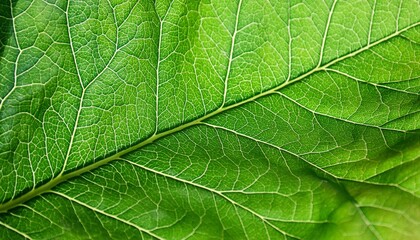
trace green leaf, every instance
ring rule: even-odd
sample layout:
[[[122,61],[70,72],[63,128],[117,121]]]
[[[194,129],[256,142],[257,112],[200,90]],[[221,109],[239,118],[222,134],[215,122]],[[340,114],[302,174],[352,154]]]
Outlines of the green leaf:
[[[366,0],[262,1],[250,0],[228,1],[134,1],[100,0],[76,1],[6,0],[0,3],[0,239],[349,239],[419,239],[420,235],[420,6],[419,0]]]

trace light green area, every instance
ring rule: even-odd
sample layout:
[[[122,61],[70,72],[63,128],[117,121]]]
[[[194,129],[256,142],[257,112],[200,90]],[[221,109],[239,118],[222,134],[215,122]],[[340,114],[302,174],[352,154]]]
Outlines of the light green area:
[[[420,237],[420,6],[418,0],[298,1],[128,1],[106,0],[74,1],[0,1],[0,239],[416,239]]]

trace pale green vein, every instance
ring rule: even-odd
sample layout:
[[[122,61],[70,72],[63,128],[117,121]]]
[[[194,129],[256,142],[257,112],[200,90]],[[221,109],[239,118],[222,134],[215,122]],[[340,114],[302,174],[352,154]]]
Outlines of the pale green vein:
[[[202,123],[202,124],[215,129],[220,129],[248,139],[262,144],[276,149],[282,152],[288,153],[289,154],[297,158],[302,160],[311,166],[315,168],[336,179],[339,177],[335,175],[318,166],[303,158],[299,155],[290,151],[280,147],[273,144],[247,135],[228,128],[207,123]]]
[[[233,55],[236,37],[238,30],[238,24],[242,0],[240,0],[238,4],[237,10],[235,18],[235,22],[234,31],[232,35],[231,40],[230,50],[228,63],[226,75],[224,80],[224,84],[223,101],[221,105],[221,108],[223,108],[225,104],[227,96],[228,82],[229,76],[231,71],[231,67],[233,59]]]
[[[317,67],[320,67],[322,63],[324,51],[326,41],[327,37],[331,22],[332,16],[334,12],[335,6],[337,2],[337,0],[334,0],[334,1],[329,12],[329,13],[326,25],[324,32],[324,35],[322,41],[319,57],[319,61]]]
[[[340,121],[345,122],[356,125],[358,125],[366,127],[375,128],[381,131],[381,132],[385,130],[399,132],[404,133],[408,132],[405,130],[395,129],[372,125],[372,124],[356,122],[349,119],[341,118],[330,115],[323,113],[317,112],[307,107],[293,99],[286,95],[280,92],[277,92],[277,94],[289,100],[300,107],[316,115],[327,117],[333,119]]]
[[[116,220],[126,224],[135,228],[141,232],[144,232],[158,239],[162,239],[162,238],[150,231],[146,229],[142,228],[137,225],[133,223],[120,218],[116,216],[106,212],[100,209],[95,208],[83,202],[59,192],[53,191],[48,191],[51,193],[55,194],[68,200],[72,202],[74,202],[95,212],[100,213],[100,214]]]
[[[376,237],[376,239],[380,240],[384,239],[382,237],[376,229],[375,227],[370,221],[364,213],[361,208],[359,204],[357,203],[353,203],[354,206],[357,210],[362,220],[366,225],[371,233]]]
[[[6,100],[13,92],[17,85],[17,66],[19,62],[20,57],[22,52],[19,41],[16,35],[17,33],[16,29],[16,25],[15,21],[16,17],[14,15],[13,8],[13,4],[11,0],[10,1],[10,7],[12,23],[14,40],[16,41],[17,49],[18,47],[19,52],[17,56],[16,61],[14,64],[14,79],[13,88],[6,94],[4,98],[0,99],[0,110],[2,109],[3,105]]]
[[[221,192],[193,182],[185,180],[181,178],[161,172],[155,170],[139,164],[134,162],[127,159],[121,158],[121,160],[125,161],[131,164],[132,165],[161,176],[172,179],[178,182],[179,182],[199,188],[214,194],[221,197],[221,198],[226,200],[236,206],[250,213],[283,235],[292,237],[297,238],[297,236],[295,236],[280,229],[267,220],[265,217],[251,209],[239,203],[238,203],[226,196]],[[245,229],[244,232],[246,232]]]
[[[282,152],[285,152],[300,159],[306,163],[333,178],[337,180],[348,181],[366,184],[366,183],[378,186],[394,187],[417,198],[420,198],[415,193],[408,190],[397,184],[393,184],[389,183],[385,184],[373,182],[367,182],[356,180],[350,179],[352,180],[342,178],[333,174],[326,170],[326,168],[337,165],[350,163],[348,161],[343,163],[339,163],[334,165],[329,165],[326,167],[320,167],[307,160],[302,156],[307,155],[313,153],[306,153],[298,155],[285,149],[268,142],[264,141],[230,129],[220,126],[207,123],[203,123],[201,124],[215,129],[220,129],[251,140],[262,144],[276,149]],[[249,192],[241,191],[221,191],[222,193],[235,192],[241,192],[245,194]],[[384,172],[381,172],[369,177],[365,180],[368,180],[380,174],[383,174]],[[288,195],[272,192],[272,194],[275,194],[288,197]],[[389,171],[393,169],[392,168],[385,171]],[[357,161],[362,161],[361,159]],[[264,193],[269,193],[268,191]],[[412,162],[410,161],[405,163]],[[412,160],[415,161],[417,160]]]
[[[365,81],[367,80],[360,79],[342,71],[331,68],[326,68],[326,71],[329,72],[333,72],[346,77],[360,83],[362,83],[374,86],[375,87],[383,88],[402,93],[411,95],[420,96],[420,93],[412,92],[396,88],[383,85],[384,84],[390,83],[391,82],[386,82],[382,84],[373,82]],[[398,81],[393,81],[396,82],[400,82]]]
[[[72,147],[74,140],[75,135],[77,130],[79,119],[80,114],[82,109],[83,101],[85,93],[86,88],[85,90],[83,83],[79,70],[79,69],[76,58],[74,47],[72,41],[71,29],[70,25],[69,16],[69,11],[70,1],[68,1],[67,4],[65,14],[66,18],[67,32],[69,40],[70,48],[71,50],[73,63],[75,67],[80,85],[82,89],[82,93],[79,102],[78,111],[77,109],[76,117],[72,132],[70,138],[69,146],[68,146],[65,157],[62,169],[60,173],[58,174],[58,178],[63,174],[67,165],[68,158],[69,158]]]
[[[370,44],[371,40],[371,37],[373,25],[373,21],[375,13],[376,5],[377,5],[376,0],[374,0],[373,6],[372,8],[370,20],[369,27],[368,35],[367,44]]]
[[[17,229],[12,227],[1,221],[0,220],[0,225],[1,225],[14,232],[26,238],[26,239],[30,239],[28,240],[32,239],[32,238],[28,236],[28,235],[22,232]]]

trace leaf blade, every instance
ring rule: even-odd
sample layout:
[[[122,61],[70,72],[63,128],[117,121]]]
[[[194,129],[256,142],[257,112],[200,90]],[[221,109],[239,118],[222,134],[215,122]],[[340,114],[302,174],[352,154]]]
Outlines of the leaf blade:
[[[228,4],[208,3],[123,3],[99,1],[91,4],[73,2],[43,3],[10,3],[11,15],[5,18],[14,28],[0,59],[0,65],[6,69],[1,81],[7,90],[1,93],[0,125],[4,131],[0,158],[5,167],[1,168],[2,201],[0,219],[4,235],[22,232],[25,238],[43,238],[47,236],[116,238],[127,228],[126,238],[139,235],[143,238],[256,238],[260,237],[307,238],[412,238],[420,234],[406,226],[419,226],[418,183],[419,116],[418,105],[419,47],[415,40],[419,29],[416,1],[395,1],[386,6],[383,1],[365,2],[352,6],[352,14],[347,14],[346,2],[280,3],[232,2]],[[43,213],[56,228],[35,232],[31,228]],[[49,26],[44,16],[34,14],[40,9],[54,12],[55,22]],[[73,216],[70,222],[83,233],[77,236],[63,222],[63,216]],[[37,27],[23,30],[31,17],[41,20]],[[50,201],[57,211],[45,210]],[[144,202],[134,199],[140,193]],[[378,196],[385,196],[388,201],[381,201]],[[315,30],[303,32],[299,27]],[[406,218],[395,223],[401,215]],[[90,220],[82,221],[80,215]]]

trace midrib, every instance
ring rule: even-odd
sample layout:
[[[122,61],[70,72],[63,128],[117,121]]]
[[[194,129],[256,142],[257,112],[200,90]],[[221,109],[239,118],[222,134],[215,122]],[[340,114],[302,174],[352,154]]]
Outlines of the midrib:
[[[228,106],[222,107],[199,118],[165,131],[153,134],[152,136],[141,142],[103,159],[69,173],[67,173],[60,175],[48,182],[6,203],[0,205],[0,213],[9,211],[11,209],[39,195],[48,191],[59,184],[72,178],[91,171],[112,161],[117,160],[122,156],[132,152],[152,143],[157,140],[164,137],[183,130],[189,127],[197,125],[212,117],[221,113],[227,111],[254,101],[258,99],[272,94],[285,87],[301,80],[317,72],[320,72],[333,65],[348,58],[352,57],[392,38],[420,24],[420,22],[408,26],[384,38],[348,54],[333,60],[327,63],[293,79],[285,82],[278,86],[256,95],[252,97]]]

